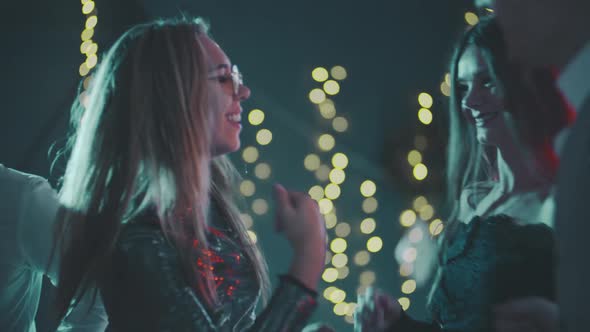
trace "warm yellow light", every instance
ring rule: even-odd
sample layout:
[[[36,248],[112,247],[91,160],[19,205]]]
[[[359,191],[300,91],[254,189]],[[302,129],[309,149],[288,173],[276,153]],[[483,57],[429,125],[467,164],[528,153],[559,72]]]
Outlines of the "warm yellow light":
[[[436,236],[440,234],[443,230],[444,226],[442,221],[440,219],[436,219],[432,221],[429,226],[429,232],[432,234],[430,235]]]
[[[333,203],[330,199],[324,198],[318,202],[320,211],[323,215],[327,214],[333,211],[334,207]]]
[[[316,88],[317,89],[313,89],[309,94],[309,97],[310,101],[316,104],[319,104],[325,101],[326,99],[326,95],[324,91]]]
[[[250,230],[248,230],[247,233],[250,238],[252,242],[253,243],[257,243],[257,237],[256,233]]]
[[[80,47],[80,52],[83,54],[85,54],[89,52],[90,47],[93,43],[93,41],[91,40],[87,40],[83,42],[82,43]]]
[[[344,303],[339,303],[335,304],[333,311],[338,316],[345,316],[346,314],[347,307],[347,303],[346,303],[342,302]]]
[[[338,219],[336,215],[332,212],[324,216],[324,218],[326,226],[327,229],[331,229],[333,228],[337,225]]]
[[[338,274],[338,279],[344,279],[348,277],[350,271],[348,267],[349,266],[342,266],[344,267],[337,268]]]
[[[415,224],[416,220],[416,216],[417,217],[415,212],[411,210],[406,210],[401,213],[400,218],[400,224],[405,227],[410,227]]]
[[[333,78],[337,80],[342,80],[346,79],[347,75],[347,72],[345,68],[341,66],[334,66],[330,71]]]
[[[253,225],[253,219],[249,214],[243,213],[245,214],[240,214],[241,218],[242,221],[247,229],[251,228]]]
[[[331,241],[330,248],[334,253],[342,253],[346,250],[347,246],[347,243],[345,239],[341,238],[337,238]]]
[[[426,166],[424,164],[420,163],[413,168],[413,174],[416,179],[420,181],[425,179],[426,178],[428,174],[428,170]]]
[[[333,149],[335,145],[335,140],[333,136],[329,134],[324,134],[319,137],[318,142],[318,147],[323,151],[329,151]]]
[[[406,277],[410,276],[413,272],[413,265],[409,263],[402,263],[400,266],[400,274],[402,277]]]
[[[249,180],[245,180],[241,182],[240,187],[240,191],[244,196],[249,197],[253,196],[255,192],[256,188],[254,182],[253,182]]]
[[[85,76],[89,74],[90,68],[88,68],[85,62],[81,64],[79,68],[79,72],[80,76],[84,77]]]
[[[85,28],[88,29],[93,29],[96,27],[98,20],[96,15],[93,15],[88,17],[85,23]]]
[[[88,1],[83,5],[82,10],[83,14],[88,15],[86,14],[90,14],[95,8],[95,4],[94,1]]]
[[[409,263],[413,263],[416,259],[417,255],[417,251],[416,248],[411,247],[406,249],[405,249],[402,255],[402,259],[406,262]]]
[[[339,303],[343,302],[346,298],[346,294],[343,290],[339,289],[335,289],[330,295],[330,296],[329,300],[333,303]]]
[[[328,99],[327,99],[318,105],[319,109],[319,110],[322,117],[326,119],[333,119],[336,115],[336,109],[334,104],[332,100]]]
[[[89,69],[90,69],[94,68],[97,64],[98,60],[98,58],[96,54],[88,54],[86,61],[86,64]]]
[[[326,94],[331,95],[335,95],[339,93],[340,91],[340,87],[339,83],[333,80],[329,80],[324,83],[323,88]]]
[[[364,234],[370,234],[374,231],[376,227],[376,223],[374,219],[372,218],[367,218],[363,220],[360,225],[361,232]]]
[[[347,130],[349,125],[347,119],[343,117],[336,117],[332,122],[332,126],[334,130],[341,133],[346,131]]]
[[[476,25],[479,21],[479,18],[475,13],[471,12],[466,12],[465,15],[465,20],[468,24],[472,26]]]
[[[328,181],[331,170],[327,165],[322,165],[315,171],[315,175],[318,180],[322,182]]]
[[[339,237],[347,237],[351,232],[351,228],[349,224],[344,222],[338,224],[335,229],[335,234]]]
[[[333,286],[330,286],[323,290],[323,295],[326,300],[329,300],[331,295],[334,291],[338,290],[339,289]]]
[[[423,108],[421,108],[418,112],[418,117],[420,121],[421,122],[426,125],[428,125],[432,123],[433,117],[432,113],[429,109]]]
[[[256,135],[256,139],[259,144],[263,146],[268,145],[272,140],[273,136],[271,131],[267,129],[262,129],[258,131]]]
[[[414,166],[422,162],[422,155],[419,151],[415,150],[411,150],[408,154],[407,158],[408,162],[411,166]]]
[[[354,314],[356,307],[356,303],[348,303],[347,308],[347,313],[346,311],[347,316],[352,316]]]
[[[337,268],[339,268],[343,267],[348,263],[348,259],[347,255],[343,254],[344,253],[341,253],[334,255],[332,259],[332,265]]]
[[[424,93],[420,93],[418,97],[418,101],[421,107],[426,108],[431,108],[433,104],[433,99],[431,95],[427,93],[423,92]]]
[[[324,198],[324,190],[321,186],[317,185],[315,185],[309,189],[308,193],[312,199],[318,201]]]
[[[304,161],[304,165],[307,170],[311,171],[315,171],[320,167],[321,163],[319,156],[315,154],[310,154],[305,157]]]
[[[451,93],[450,87],[446,82],[442,82],[444,83],[441,83],[440,88],[442,94],[448,97]]]
[[[365,271],[361,273],[359,277],[360,284],[364,286],[368,286],[372,284],[376,281],[376,274],[372,271]]]
[[[329,174],[329,178],[331,182],[339,185],[343,183],[344,182],[346,177],[345,172],[341,169],[335,168],[337,169],[332,169]]]
[[[255,126],[259,125],[263,123],[265,118],[265,114],[262,110],[258,109],[254,109],[249,112],[248,116],[248,120],[250,124]]]
[[[323,273],[322,275],[322,279],[326,282],[331,283],[337,280],[338,276],[338,271],[334,268],[326,268]]]
[[[410,299],[406,297],[400,297],[402,298],[398,298],[398,302],[399,302],[403,310],[406,311],[409,309],[410,305]]]
[[[81,40],[83,41],[87,41],[91,39],[93,37],[94,33],[94,29],[85,29],[81,34]]]
[[[444,82],[448,85],[450,86],[451,85],[450,74],[451,73],[446,73],[444,78]]]
[[[427,197],[421,196],[417,196],[413,202],[413,209],[417,211],[419,211],[421,207],[429,203],[428,202],[426,198]]]
[[[253,163],[257,161],[259,157],[259,153],[257,148],[255,147],[250,146],[245,148],[242,153],[242,157],[245,162],[249,163]]]
[[[324,265],[327,265],[331,263],[331,258],[332,260],[333,254],[329,251],[327,251],[325,256],[325,260]]]
[[[409,279],[411,280],[407,280],[402,284],[401,289],[404,294],[410,294],[416,291],[416,282],[417,281]]]
[[[377,236],[370,238],[367,242],[367,247],[368,251],[374,253],[378,252],[382,249],[383,245],[383,242],[381,238]]]
[[[422,206],[419,211],[419,215],[422,220],[427,221],[431,219],[434,215],[434,209],[431,204],[427,204],[423,206]]]
[[[370,256],[369,252],[362,250],[364,251],[360,251],[354,255],[354,263],[359,266],[366,266],[370,261]]]
[[[422,229],[419,228],[415,228],[411,230],[409,234],[409,238],[410,242],[415,243],[420,242],[423,238],[423,233]]]
[[[270,178],[271,172],[271,166],[266,163],[260,163],[255,167],[254,171],[256,177],[262,180],[266,180]]]
[[[327,185],[325,189],[325,196],[330,199],[333,200],[334,200],[340,197],[341,193],[341,189],[340,188],[337,184],[331,183]]]
[[[267,201],[263,199],[259,198],[253,201],[252,205],[252,209],[255,214],[259,215],[263,215],[267,213],[269,208]]]
[[[376,189],[376,185],[373,181],[369,180],[365,180],[361,185],[360,190],[361,194],[365,197],[371,197],[375,194],[377,187]]]
[[[321,67],[316,67],[312,72],[312,77],[315,81],[319,82],[323,82],[327,80],[329,78],[329,74],[327,70],[325,68]]]
[[[333,166],[338,169],[345,169],[348,165],[349,161],[347,156],[345,154],[341,153],[335,153],[332,158],[331,161]]]
[[[373,197],[369,197],[364,200],[362,204],[362,209],[366,214],[370,214],[375,212],[377,210],[378,206],[378,201]]]

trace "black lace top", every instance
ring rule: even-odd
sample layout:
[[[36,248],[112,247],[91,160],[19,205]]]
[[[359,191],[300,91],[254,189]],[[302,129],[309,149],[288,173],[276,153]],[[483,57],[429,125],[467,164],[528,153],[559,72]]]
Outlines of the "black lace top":
[[[454,239],[445,252],[438,280],[433,287],[433,295],[429,308],[433,323],[426,324],[413,320],[405,314],[399,323],[392,327],[392,331],[486,331],[492,331],[491,311],[493,306],[517,298],[529,296],[540,296],[554,301],[555,296],[554,284],[553,233],[549,227],[543,224],[527,225],[518,225],[509,217],[500,215],[482,219],[477,217],[468,224],[460,224]]]

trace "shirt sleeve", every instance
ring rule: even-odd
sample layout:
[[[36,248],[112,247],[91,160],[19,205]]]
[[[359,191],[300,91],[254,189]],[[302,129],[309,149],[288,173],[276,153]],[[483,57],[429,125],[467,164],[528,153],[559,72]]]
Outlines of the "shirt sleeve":
[[[48,265],[50,256],[53,245],[54,233],[53,228],[59,204],[56,193],[45,179],[38,177],[31,177],[28,182],[22,197],[20,204],[19,237],[18,245],[19,245],[27,263],[34,270],[42,273],[48,276],[54,285],[57,283],[57,268],[58,264],[54,263],[50,268]]]

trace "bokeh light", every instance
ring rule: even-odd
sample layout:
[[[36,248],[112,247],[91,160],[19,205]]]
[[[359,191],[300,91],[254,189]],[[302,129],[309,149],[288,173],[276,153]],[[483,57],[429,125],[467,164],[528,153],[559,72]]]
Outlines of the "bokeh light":
[[[256,135],[256,139],[259,144],[264,146],[270,144],[270,143],[272,140],[273,136],[271,131],[267,129],[262,129],[258,131]]]
[[[363,220],[360,225],[360,229],[363,234],[371,234],[376,228],[376,223],[374,219],[372,218],[367,218]]]
[[[347,156],[345,154],[341,153],[335,153],[332,158],[331,161],[333,166],[338,169],[345,169],[348,165],[349,161]]]
[[[420,163],[413,168],[413,174],[416,179],[420,181],[425,179],[426,178],[428,174],[428,170],[426,166],[424,164]]]
[[[326,95],[324,91],[316,88],[309,92],[309,98],[312,103],[319,104],[325,101],[326,99]]]
[[[256,188],[255,183],[250,180],[243,180],[240,185],[240,190],[241,194],[247,197],[250,197],[254,195]]]
[[[367,214],[369,214],[373,213],[377,210],[378,206],[378,201],[373,197],[369,197],[364,200],[362,204],[362,210]]]
[[[325,82],[323,86],[324,92],[329,95],[335,95],[339,93],[340,91],[340,87],[339,83],[333,80],[329,80]]]
[[[414,166],[422,162],[422,155],[419,151],[415,150],[411,150],[408,154],[407,158],[408,162],[411,166]]]
[[[315,171],[315,175],[318,180],[322,182],[328,181],[331,170],[327,165],[322,165]]]
[[[337,253],[339,254],[335,254],[332,258],[332,265],[337,268],[345,267],[348,262],[348,258],[347,255],[342,253]]]
[[[248,116],[248,120],[250,124],[255,126],[259,125],[263,123],[265,119],[265,114],[262,110],[258,109],[254,109],[249,112]]]
[[[428,204],[424,205],[419,209],[419,215],[422,220],[427,221],[431,219],[434,215],[434,209],[432,205]]]
[[[405,227],[410,227],[415,224],[416,220],[417,217],[415,212],[411,210],[406,210],[401,213],[400,218],[400,224]]]
[[[414,280],[407,280],[402,284],[401,289],[404,294],[410,294],[416,291],[416,281]]]
[[[329,151],[333,149],[335,145],[335,140],[333,136],[329,134],[324,134],[319,137],[318,142],[318,147],[323,151]]]
[[[337,280],[338,276],[338,271],[334,268],[326,268],[323,273],[322,275],[322,279],[326,282],[331,283]]]
[[[319,109],[319,110],[322,117],[326,119],[333,119],[336,115],[336,109],[334,104],[332,100],[328,99],[327,99],[318,105]]]
[[[329,77],[329,75],[328,70],[322,67],[316,67],[312,72],[312,77],[315,81],[319,82],[323,82],[327,80]]]
[[[409,298],[405,297],[400,297],[402,298],[398,298],[398,302],[399,302],[403,310],[406,311],[409,309],[411,303]]]
[[[256,233],[251,230],[248,230],[247,233],[252,242],[253,243],[257,243],[257,237]]]
[[[418,117],[420,121],[421,122],[426,125],[428,125],[432,123],[433,117],[432,113],[429,109],[423,108],[421,108],[418,112]]]
[[[324,215],[329,213],[333,211],[334,207],[334,206],[333,202],[330,199],[324,198],[320,200],[319,201],[318,203],[319,205],[320,214],[321,213]]]
[[[311,198],[317,201],[318,201],[324,198],[324,189],[320,186],[319,185],[315,185],[309,189],[308,193]]]
[[[443,227],[443,222],[439,219],[434,219],[429,225],[429,231],[432,236],[436,236],[440,234],[443,230],[444,226]]]
[[[335,230],[335,234],[339,237],[343,237],[342,238],[349,236],[351,232],[351,226],[347,223],[340,223],[336,226]]]
[[[256,177],[262,180],[266,180],[270,178],[271,174],[271,168],[269,164],[265,163],[260,163],[255,167],[254,171]]]
[[[340,197],[341,193],[341,189],[340,188],[337,184],[331,183],[327,185],[325,189],[325,197],[327,197],[329,199],[334,200]]]
[[[349,124],[347,119],[343,117],[340,116],[333,119],[332,124],[333,129],[337,132],[341,132],[339,133],[345,132],[348,128]]]
[[[259,153],[257,148],[255,147],[250,146],[245,148],[242,153],[242,157],[245,162],[249,163],[253,163],[257,161],[259,157]]]
[[[354,257],[354,263],[359,266],[366,266],[370,261],[370,256],[369,252],[363,250],[358,252],[357,252]]]
[[[360,190],[361,194],[365,197],[372,197],[376,192],[376,185],[373,181],[369,180],[365,180],[361,185]]]
[[[266,200],[261,198],[260,198],[253,200],[252,206],[252,210],[255,214],[259,215],[263,215],[267,213],[268,212],[269,206]]]
[[[304,161],[304,165],[307,170],[311,171],[315,171],[320,167],[321,163],[321,161],[318,155],[314,154],[310,154],[305,157]]]
[[[360,284],[364,286],[368,286],[372,284],[376,281],[376,274],[372,271],[365,271],[360,274],[359,279]]]
[[[330,249],[335,253],[342,253],[346,250],[347,246],[347,243],[345,239],[341,238],[336,238],[330,242]]]
[[[246,213],[241,213],[243,214],[240,214],[241,219],[247,229],[248,229],[252,227],[254,222],[252,216]]]
[[[479,18],[475,13],[471,12],[466,12],[464,16],[465,20],[469,25],[473,26],[479,23]]]
[[[367,241],[367,247],[368,251],[374,253],[378,252],[382,249],[383,245],[383,242],[381,238],[377,236],[374,236]]]
[[[346,79],[347,75],[347,72],[345,68],[341,66],[334,66],[330,71],[332,77],[337,80],[342,80]]]
[[[419,94],[418,99],[419,105],[424,108],[431,108],[433,104],[433,99],[431,95],[427,93],[424,92]]]
[[[345,172],[341,169],[335,168],[337,169],[332,169],[329,174],[329,178],[331,182],[339,185],[343,183],[344,182],[346,177]]]

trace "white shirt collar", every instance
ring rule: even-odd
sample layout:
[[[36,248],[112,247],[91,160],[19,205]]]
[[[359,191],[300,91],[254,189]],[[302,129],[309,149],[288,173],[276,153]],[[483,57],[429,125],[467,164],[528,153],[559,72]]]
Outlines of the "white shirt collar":
[[[586,99],[590,97],[590,41],[586,45],[564,69],[559,76],[558,83],[559,88],[566,98],[575,109],[577,112],[582,107]]]

